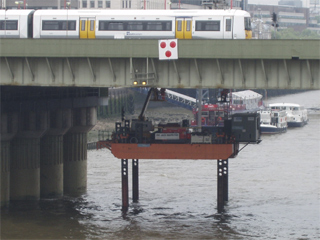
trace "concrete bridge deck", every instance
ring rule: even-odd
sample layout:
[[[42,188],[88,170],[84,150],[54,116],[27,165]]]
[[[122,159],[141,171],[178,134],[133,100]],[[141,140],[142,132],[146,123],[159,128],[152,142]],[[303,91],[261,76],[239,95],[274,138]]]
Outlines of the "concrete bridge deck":
[[[159,60],[158,45],[158,40],[89,40],[67,39],[0,39],[0,53],[1,85],[62,86],[127,87],[133,86],[133,81],[138,81],[138,85],[145,81],[150,86],[173,88],[181,87],[186,88],[258,88],[281,89],[320,89],[320,60],[320,40],[178,40],[178,60],[165,61]]]

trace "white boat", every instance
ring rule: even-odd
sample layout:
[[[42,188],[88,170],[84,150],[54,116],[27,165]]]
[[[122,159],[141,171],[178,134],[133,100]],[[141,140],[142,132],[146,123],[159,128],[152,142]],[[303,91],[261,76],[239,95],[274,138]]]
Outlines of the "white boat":
[[[245,91],[232,92],[228,94],[228,98],[230,99],[230,109],[232,113],[243,112],[254,111],[258,111],[263,108],[262,95],[251,90],[243,90]]]
[[[270,110],[264,110],[260,111],[260,124],[261,134],[267,134],[282,133],[287,131],[287,116],[286,111],[275,111],[268,109]]]
[[[308,121],[308,116],[307,109],[306,109],[302,106],[298,104],[290,103],[272,103],[274,104],[269,104],[269,107],[274,111],[278,111],[285,110],[287,114],[287,119],[288,127],[300,127],[305,125]]]

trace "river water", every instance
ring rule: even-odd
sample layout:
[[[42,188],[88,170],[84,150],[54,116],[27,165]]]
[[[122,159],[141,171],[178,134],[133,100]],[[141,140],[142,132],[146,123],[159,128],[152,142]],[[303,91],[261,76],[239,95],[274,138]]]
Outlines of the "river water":
[[[229,201],[223,214],[217,214],[217,198],[216,161],[204,160],[143,160],[139,161],[140,201],[136,204],[131,204],[127,216],[121,215],[121,183],[120,160],[116,159],[106,149],[88,151],[88,184],[87,193],[77,198],[65,197],[58,200],[42,200],[37,203],[12,203],[8,209],[3,209],[1,213],[1,239],[298,239],[320,239],[320,195],[319,191],[320,181],[320,113],[312,112],[309,115],[309,123],[302,128],[289,129],[287,133],[262,137],[262,142],[257,145],[250,145],[243,149],[236,158],[229,160]],[[269,99],[267,103],[278,102],[293,102],[302,104],[306,107],[320,107],[320,91],[313,91]]]

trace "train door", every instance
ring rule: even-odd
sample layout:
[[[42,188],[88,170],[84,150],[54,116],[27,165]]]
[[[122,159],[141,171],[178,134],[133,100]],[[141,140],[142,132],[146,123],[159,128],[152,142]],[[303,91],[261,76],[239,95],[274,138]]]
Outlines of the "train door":
[[[192,37],[192,19],[190,18],[176,18],[176,38],[179,39],[191,39]]]
[[[80,18],[80,38],[87,39],[94,39],[95,37],[95,18],[91,18],[84,17]]]
[[[224,31],[223,34],[224,34],[223,38],[226,39],[232,39],[233,31],[232,32],[233,26],[233,22],[231,17],[224,17],[224,28],[223,26]]]

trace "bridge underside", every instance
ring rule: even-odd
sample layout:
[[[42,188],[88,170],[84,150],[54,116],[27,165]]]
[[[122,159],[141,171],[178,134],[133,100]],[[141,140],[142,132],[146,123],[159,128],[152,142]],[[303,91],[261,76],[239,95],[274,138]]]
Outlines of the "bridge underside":
[[[265,88],[272,89],[320,89],[320,61],[314,59],[310,60],[292,59],[205,59],[197,58],[181,59],[169,61],[161,61],[156,58],[105,58],[83,57],[64,58],[56,57],[0,57],[1,81],[1,85],[28,86],[54,86],[65,87],[69,86],[88,87],[133,87],[136,80],[137,86],[141,86],[145,82],[147,86],[153,86],[167,88],[197,88],[201,87],[206,88],[261,89]]]

